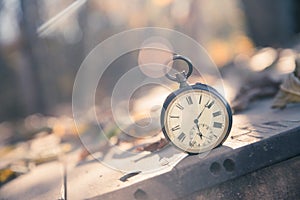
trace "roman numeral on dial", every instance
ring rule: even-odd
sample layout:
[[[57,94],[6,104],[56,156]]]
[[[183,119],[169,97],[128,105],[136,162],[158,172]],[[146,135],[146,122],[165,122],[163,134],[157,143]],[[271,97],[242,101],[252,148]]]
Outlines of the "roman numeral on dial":
[[[184,108],[183,106],[178,103],[177,102],[176,107],[179,108],[181,110],[185,109]]]
[[[193,103],[191,96],[190,96],[186,97],[186,98],[188,105],[194,104]]]
[[[213,113],[213,117],[216,117],[221,115],[221,111],[218,111]]]
[[[202,100],[202,93],[199,98],[199,102],[197,103],[201,104]]]
[[[196,141],[190,141],[189,144],[190,147],[194,147],[196,143]]]
[[[170,118],[179,118],[179,116],[172,116],[171,114]]]
[[[173,131],[175,131],[180,129],[180,125],[176,125],[176,126],[170,129]]]
[[[216,128],[222,128],[222,126],[223,124],[218,122],[214,122],[213,127]]]
[[[213,106],[214,102],[214,100],[210,101],[210,100],[205,104],[205,108],[206,107],[209,109]]]
[[[179,141],[183,142],[186,137],[185,133],[182,132],[177,138]]]

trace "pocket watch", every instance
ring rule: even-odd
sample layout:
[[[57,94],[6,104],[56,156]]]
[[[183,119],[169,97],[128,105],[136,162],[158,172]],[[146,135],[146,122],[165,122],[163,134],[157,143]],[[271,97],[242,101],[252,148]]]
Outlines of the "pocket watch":
[[[188,64],[189,69],[187,73],[184,71],[180,73],[175,73],[175,76],[166,73],[167,78],[180,84],[180,88],[169,95],[164,102],[161,114],[161,122],[162,130],[165,136],[174,146],[187,153],[196,154],[208,151],[221,145],[227,138],[230,132],[232,124],[232,114],[231,109],[224,97],[213,88],[208,85],[200,83],[197,83],[193,85],[188,85],[187,80],[193,70],[193,65],[189,59],[180,55],[173,55],[173,61],[178,60],[182,60]]]

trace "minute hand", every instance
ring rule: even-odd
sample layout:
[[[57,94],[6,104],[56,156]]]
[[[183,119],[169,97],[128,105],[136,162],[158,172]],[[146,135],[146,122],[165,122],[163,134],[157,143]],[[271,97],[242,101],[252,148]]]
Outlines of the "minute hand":
[[[196,119],[199,120],[200,117],[204,111],[206,107],[207,106],[205,106],[197,117]]]
[[[210,102],[210,101],[207,102],[204,107],[200,113],[197,117],[196,119],[198,120],[202,114],[204,112],[205,108],[209,108],[214,104],[214,100]]]

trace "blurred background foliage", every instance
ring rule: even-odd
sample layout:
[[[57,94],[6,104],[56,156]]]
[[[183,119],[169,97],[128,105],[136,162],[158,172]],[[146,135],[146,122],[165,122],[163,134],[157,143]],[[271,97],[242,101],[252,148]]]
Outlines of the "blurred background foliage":
[[[152,26],[173,29],[188,35],[200,43],[208,52],[217,66],[221,68],[239,56],[251,56],[255,50],[263,47],[286,48],[292,47],[299,37],[300,25],[300,3],[296,0],[212,0],[208,1],[202,0],[149,0],[145,1],[135,0],[50,0],[0,0],[0,122],[8,120],[15,120],[34,113],[41,113],[47,115],[56,114],[66,107],[69,113],[72,97],[72,88],[76,73],[87,54],[100,42],[115,34],[128,29]],[[113,73],[121,75],[124,71],[120,70]],[[103,84],[111,84],[109,77]]]

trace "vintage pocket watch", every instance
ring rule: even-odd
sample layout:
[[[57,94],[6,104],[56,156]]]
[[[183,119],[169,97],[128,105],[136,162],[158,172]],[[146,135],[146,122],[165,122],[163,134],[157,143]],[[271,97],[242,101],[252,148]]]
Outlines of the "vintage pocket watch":
[[[189,59],[180,55],[173,55],[173,61],[178,60],[184,60],[188,65],[189,69],[188,73],[183,72],[174,74],[175,76],[166,73],[167,78],[180,84],[180,88],[169,95],[164,102],[161,114],[161,122],[162,130],[165,136],[171,143],[184,152],[195,154],[208,151],[222,144],[228,136],[230,132],[232,124],[232,113],[229,105],[222,95],[218,93],[215,89],[205,84],[199,83],[192,85],[187,84],[187,79],[191,74],[193,70],[193,65]]]

